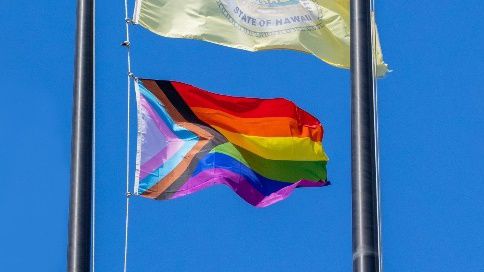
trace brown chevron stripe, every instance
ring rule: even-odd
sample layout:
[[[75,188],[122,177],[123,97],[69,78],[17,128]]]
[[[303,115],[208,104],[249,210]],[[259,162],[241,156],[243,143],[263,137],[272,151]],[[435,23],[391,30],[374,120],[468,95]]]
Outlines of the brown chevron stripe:
[[[159,84],[153,80],[141,80],[144,86],[150,90],[161,103],[165,106],[167,111],[175,122],[180,126],[195,133],[200,139],[193,148],[186,155],[183,161],[172,170],[169,174],[143,193],[143,196],[151,198],[164,199],[172,195],[189,178],[190,174],[195,168],[199,160],[215,146],[227,141],[223,136],[209,126],[205,124],[196,117],[184,101],[176,98],[176,91],[171,84]],[[165,94],[168,92],[171,94],[170,98]],[[165,91],[171,87],[173,90]],[[173,101],[177,103],[175,108]],[[159,87],[163,86],[163,90]]]

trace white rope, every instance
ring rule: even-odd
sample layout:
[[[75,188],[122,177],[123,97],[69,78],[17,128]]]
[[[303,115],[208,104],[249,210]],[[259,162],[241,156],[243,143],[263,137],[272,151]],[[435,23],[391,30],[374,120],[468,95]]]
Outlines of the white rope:
[[[91,227],[92,231],[91,236],[91,242],[92,252],[91,259],[92,272],[95,272],[95,251],[96,217],[96,82],[95,78],[96,74],[95,67],[95,33],[96,25],[95,20],[96,16],[93,16],[93,124],[92,155],[92,210]],[[95,1],[93,1],[93,13],[94,15],[96,10],[95,7]]]
[[[125,227],[125,239],[124,252],[124,256],[123,271],[126,272],[127,270],[127,263],[128,245],[128,239],[129,213],[129,197],[127,194],[126,201],[126,208]]]
[[[380,151],[379,140],[378,103],[378,93],[377,74],[376,76],[377,68],[377,61],[376,57],[377,47],[377,34],[375,12],[375,0],[371,0],[371,9],[372,13],[371,15],[372,21],[371,28],[372,50],[372,59],[373,81],[373,88],[374,92],[373,95],[374,113],[375,149],[376,179],[376,197],[378,228],[378,251],[380,255],[379,262],[379,271],[383,272],[383,255],[381,245],[382,236],[381,223],[382,218],[381,215],[381,206],[380,165],[379,157]]]
[[[127,77],[127,129],[126,136],[127,134],[126,149],[126,204],[125,227],[124,255],[123,271],[126,272],[127,270],[128,242],[129,212],[130,195],[129,190],[129,183],[130,173],[129,169],[130,163],[130,118],[131,82],[132,73],[131,70],[130,41],[129,30],[129,25],[131,21],[128,16],[128,0],[124,0],[125,14],[125,19],[126,39],[123,43],[127,50],[127,68],[128,72]]]

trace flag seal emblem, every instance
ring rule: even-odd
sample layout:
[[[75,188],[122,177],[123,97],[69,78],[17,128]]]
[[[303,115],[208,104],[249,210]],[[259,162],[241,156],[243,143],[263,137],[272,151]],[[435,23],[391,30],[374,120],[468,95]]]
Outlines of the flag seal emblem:
[[[224,15],[235,27],[251,36],[261,37],[285,34],[296,31],[303,31],[320,29],[324,26],[323,21],[323,9],[311,0],[217,0],[218,5]]]

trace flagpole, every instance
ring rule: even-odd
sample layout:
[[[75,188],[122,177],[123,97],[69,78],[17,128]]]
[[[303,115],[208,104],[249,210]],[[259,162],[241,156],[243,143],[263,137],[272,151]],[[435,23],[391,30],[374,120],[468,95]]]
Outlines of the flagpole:
[[[75,63],[73,119],[72,135],[70,200],[68,242],[68,272],[85,272],[90,270],[91,227],[92,189],[92,169],[93,165],[92,156],[93,122],[94,65],[94,0],[77,0],[77,25]]]
[[[379,195],[378,187],[376,138],[375,115],[375,95],[372,55],[371,28],[371,0],[351,0],[351,68],[352,90],[351,134],[352,150],[352,220],[353,250],[353,272],[379,272],[381,268],[380,252],[379,211],[378,199]]]

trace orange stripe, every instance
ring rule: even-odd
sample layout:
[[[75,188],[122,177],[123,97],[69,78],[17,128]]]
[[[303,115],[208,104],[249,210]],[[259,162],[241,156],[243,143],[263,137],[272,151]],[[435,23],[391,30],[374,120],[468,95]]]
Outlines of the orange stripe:
[[[179,178],[186,170],[194,157],[213,137],[210,133],[195,125],[186,121],[180,113],[176,109],[154,81],[143,81],[143,83],[162,103],[166,108],[170,115],[177,124],[195,133],[200,139],[194,147],[190,150],[182,161],[167,175],[161,180],[142,194],[144,197],[155,198],[159,196]]]
[[[196,114],[198,118],[210,125],[222,128],[229,131],[247,135],[269,137],[295,137],[302,138],[307,137],[316,142],[320,142],[322,140],[323,130],[321,125],[300,125],[295,119],[288,117],[273,117],[249,118],[237,117],[226,112],[214,109],[196,107],[192,107],[191,110]]]

